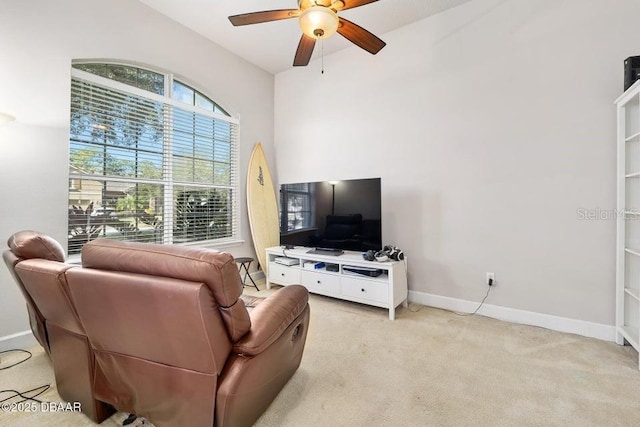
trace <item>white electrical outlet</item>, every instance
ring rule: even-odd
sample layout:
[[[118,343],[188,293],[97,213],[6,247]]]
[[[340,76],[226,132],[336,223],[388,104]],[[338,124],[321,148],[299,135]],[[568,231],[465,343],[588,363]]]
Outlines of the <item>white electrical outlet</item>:
[[[495,286],[496,283],[495,278],[495,274],[492,272],[487,272],[486,275],[486,283],[488,286],[491,279],[492,283],[492,286]]]

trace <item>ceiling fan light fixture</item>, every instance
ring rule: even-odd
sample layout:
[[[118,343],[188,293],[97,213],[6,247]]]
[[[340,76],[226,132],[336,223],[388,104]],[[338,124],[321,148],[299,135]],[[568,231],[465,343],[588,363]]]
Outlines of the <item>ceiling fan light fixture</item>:
[[[308,8],[303,11],[299,18],[299,24],[304,34],[311,38],[320,39],[328,38],[337,32],[339,21],[337,13],[327,7],[315,5]]]

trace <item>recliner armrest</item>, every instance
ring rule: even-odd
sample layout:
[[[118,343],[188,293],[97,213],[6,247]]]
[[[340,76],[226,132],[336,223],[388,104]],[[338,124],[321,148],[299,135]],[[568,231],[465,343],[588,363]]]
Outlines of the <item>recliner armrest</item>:
[[[300,285],[291,285],[282,288],[264,300],[250,313],[251,321],[251,329],[234,345],[233,350],[236,354],[252,356],[259,354],[276,341],[291,324],[304,310],[308,302],[308,292],[306,288]]]

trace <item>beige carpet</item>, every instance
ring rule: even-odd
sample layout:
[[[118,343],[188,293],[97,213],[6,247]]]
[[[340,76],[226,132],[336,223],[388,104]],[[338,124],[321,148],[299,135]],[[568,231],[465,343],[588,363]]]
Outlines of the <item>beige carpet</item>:
[[[311,295],[311,324],[301,367],[256,425],[260,427],[345,426],[640,426],[640,372],[637,368],[638,355],[632,348],[534,327],[517,325],[479,316],[460,317],[450,312],[410,304],[409,309],[400,309],[396,321],[389,321],[385,310]],[[36,348],[34,358],[19,366],[0,372],[0,389],[12,388],[25,390],[44,384],[52,384],[52,390],[41,396],[43,400],[58,401],[50,365],[42,351]],[[92,424],[82,415],[71,413],[32,413],[14,414],[0,413],[0,426],[84,426]],[[126,415],[119,413],[101,424],[108,427],[121,425]],[[2,366],[9,362],[8,358],[2,358]],[[271,292],[262,290],[259,296]]]

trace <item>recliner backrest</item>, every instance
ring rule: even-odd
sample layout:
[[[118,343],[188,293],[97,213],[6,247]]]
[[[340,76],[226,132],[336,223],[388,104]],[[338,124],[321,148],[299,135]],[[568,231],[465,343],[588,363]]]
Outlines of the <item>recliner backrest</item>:
[[[213,347],[218,371],[226,359],[231,345],[248,332],[251,326],[249,314],[241,298],[242,286],[236,264],[230,254],[201,248],[178,246],[131,243],[98,238],[84,246],[82,253],[83,270],[69,274],[70,283],[77,274],[85,276],[80,280],[95,286],[97,281],[114,284],[104,291],[112,298],[119,298],[123,307],[140,310],[151,316],[159,315],[161,309],[175,313],[174,322],[202,322],[196,318],[186,319],[183,311],[173,311],[173,304],[185,297],[183,304],[191,304],[189,310],[202,310],[201,315],[209,317],[204,331],[211,341],[217,343]],[[124,281],[137,284],[140,293],[123,285],[116,290],[115,284]],[[134,308],[124,298],[129,298],[137,304]],[[182,325],[175,332],[192,329]],[[90,337],[94,336],[89,325],[85,323]],[[222,325],[223,331],[217,330],[217,323]],[[197,288],[197,284],[204,284],[204,289]],[[164,321],[172,317],[165,313]],[[87,275],[96,275],[90,280]],[[187,297],[184,293],[194,293]],[[80,309],[80,301],[75,301]],[[168,286],[169,281],[175,285]]]
[[[10,250],[3,251],[3,258],[6,265],[13,278],[24,297],[26,303],[30,326],[34,336],[39,343],[45,350],[48,354],[50,352],[44,317],[27,291],[22,281],[17,275],[15,271],[15,267],[22,259],[18,257]]]
[[[69,270],[66,274],[72,298],[93,349],[96,361],[95,393],[100,400],[111,403],[120,410],[150,417],[159,425],[175,423],[176,419],[187,419],[199,425],[212,425],[218,379],[232,353],[233,344],[250,330],[249,314],[239,297],[242,291],[239,274],[232,256],[225,253],[181,246],[143,244],[97,239],[85,245],[82,254],[83,267]]]
[[[36,258],[49,260],[53,261],[64,262],[64,250],[60,244],[54,239],[40,232],[29,230],[25,230],[16,233],[9,238],[7,243],[12,252],[18,257],[24,259],[31,259]]]
[[[61,245],[56,241],[50,237],[36,231],[29,230],[25,230],[10,236],[7,242],[9,249],[3,252],[3,258],[8,269],[23,295],[26,303],[31,329],[36,339],[49,354],[50,351],[46,329],[46,323],[45,318],[29,293],[26,289],[23,282],[20,277],[16,274],[15,267],[18,263],[24,260],[36,258],[62,262],[64,261],[64,251]]]
[[[66,275],[68,271],[78,269],[64,262],[64,252],[61,245],[49,236],[33,231],[23,231],[15,234],[9,238],[8,244],[10,248],[3,255],[23,292],[27,301],[30,313],[37,313],[38,327],[34,334],[44,336],[46,344],[45,348],[50,355],[53,365],[57,388],[60,395],[66,402],[80,402],[82,412],[96,422],[101,422],[114,411],[108,404],[95,400],[93,390],[94,358],[83,326],[80,321],[70,296]]]
[[[232,344],[221,316],[215,305],[215,301],[208,287],[201,283],[165,277],[133,273],[101,270],[93,268],[72,269],[67,274],[72,296],[82,322],[96,354],[97,362],[106,370],[128,370],[126,366],[114,367],[114,363],[124,364],[128,362],[115,362],[110,355],[118,355],[124,358],[142,360],[166,366],[218,375],[231,350]]]
[[[16,273],[22,281],[26,289],[36,303],[39,309],[46,320],[47,326],[56,325],[73,333],[85,335],[85,331],[79,320],[70,298],[65,274],[72,266],[62,262],[43,259],[28,259],[20,262],[15,267]]]

